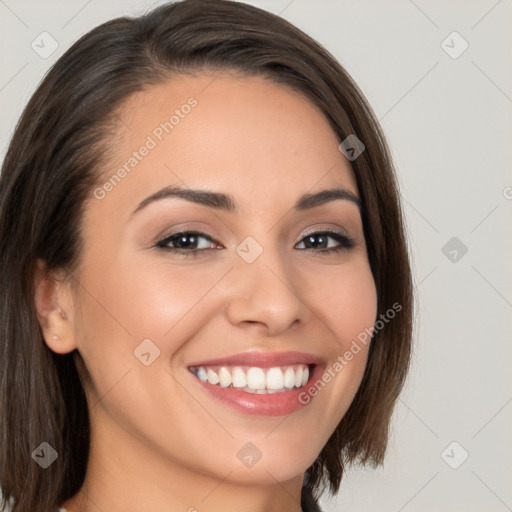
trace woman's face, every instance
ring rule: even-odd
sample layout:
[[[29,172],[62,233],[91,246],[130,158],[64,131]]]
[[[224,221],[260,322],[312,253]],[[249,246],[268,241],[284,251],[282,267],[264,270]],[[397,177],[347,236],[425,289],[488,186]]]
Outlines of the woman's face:
[[[146,459],[200,473],[237,482],[272,483],[300,476],[318,455],[353,400],[365,368],[368,346],[363,346],[348,362],[344,355],[358,335],[376,322],[376,291],[368,260],[359,207],[348,195],[360,196],[350,164],[337,147],[340,143],[324,117],[299,94],[262,78],[242,78],[224,74],[187,76],[153,87],[131,96],[120,112],[119,140],[111,145],[110,164],[103,169],[105,178],[84,205],[82,265],[76,277],[81,285],[80,307],[73,315],[75,342],[91,377],[86,389],[91,408],[94,448],[103,446],[137,471],[153,471]],[[240,387],[245,377],[253,387],[302,384],[296,365],[316,363],[307,385],[280,393],[259,394],[202,382],[189,368],[202,364],[213,380],[221,365],[212,361],[234,355],[242,357],[222,370],[224,379],[235,378]],[[211,200],[207,205],[171,195],[146,200],[168,186],[230,196],[233,209],[226,208],[226,202]],[[302,197],[331,189],[346,190],[345,196],[325,201],[303,201],[300,208],[294,207]],[[331,376],[316,393],[301,393],[330,368]],[[264,356],[261,360],[243,359],[254,352]],[[285,352],[300,352],[289,359],[278,357]],[[353,240],[350,248],[336,232]],[[194,233],[170,238],[173,233],[185,231]]]

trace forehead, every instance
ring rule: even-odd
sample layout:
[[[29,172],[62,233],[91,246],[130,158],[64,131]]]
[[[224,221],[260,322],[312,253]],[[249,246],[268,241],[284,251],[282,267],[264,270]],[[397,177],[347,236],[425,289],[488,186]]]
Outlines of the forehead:
[[[180,76],[137,93],[128,98],[118,112],[120,121],[117,140],[113,141],[102,183],[113,182],[103,203],[116,203],[120,210],[125,211],[159,188],[175,184],[193,188],[202,187],[221,190],[235,197],[243,210],[245,202],[263,204],[267,201],[285,201],[291,206],[301,194],[334,186],[343,186],[357,195],[356,182],[350,165],[338,149],[339,140],[322,113],[304,96],[288,87],[261,77],[245,77],[224,73]]]

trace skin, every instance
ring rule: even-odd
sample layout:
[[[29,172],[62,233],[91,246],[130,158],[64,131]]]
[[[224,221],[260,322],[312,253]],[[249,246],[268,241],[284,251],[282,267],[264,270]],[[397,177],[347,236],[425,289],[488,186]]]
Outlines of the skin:
[[[339,186],[359,195],[350,162],[338,151],[339,141],[322,114],[300,94],[260,77],[246,78],[225,72],[215,79],[209,74],[180,77],[131,96],[123,106],[117,141],[111,145],[110,164],[104,168],[106,180],[142,145],[157,126],[192,96],[199,102],[152,151],[101,200],[92,197],[84,204],[82,265],[74,277],[78,292],[57,272],[38,281],[36,305],[46,344],[56,353],[80,352],[90,377],[84,381],[92,424],[91,454],[83,488],[63,505],[70,511],[197,511],[300,512],[300,491],[305,470],[312,464],[352,402],[364,373],[368,347],[362,349],[307,406],[287,416],[266,417],[245,414],[211,399],[186,367],[192,362],[252,351],[305,351],[324,358],[328,367],[346,350],[361,331],[375,324],[377,301],[358,206],[340,198],[302,213],[291,208],[301,195]],[[238,213],[220,211],[177,198],[156,201],[129,218],[141,200],[172,183],[231,194],[239,207]],[[205,233],[210,239],[200,239],[202,254],[186,257],[155,247],[156,241],[184,227]],[[316,249],[304,249],[305,234],[341,228],[354,240],[354,247],[330,254],[322,251],[340,244],[334,239]],[[134,356],[134,349],[147,337],[160,349],[160,356],[147,367]],[[237,254],[236,247],[249,235],[263,248],[263,253],[250,265]],[[248,441],[257,446],[263,456],[251,469],[243,465],[236,454]]]

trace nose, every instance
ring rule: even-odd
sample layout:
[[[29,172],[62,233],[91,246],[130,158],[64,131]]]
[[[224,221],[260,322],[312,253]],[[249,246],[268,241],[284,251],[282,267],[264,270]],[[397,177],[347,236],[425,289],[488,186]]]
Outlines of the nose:
[[[229,320],[233,325],[244,328],[259,329],[265,334],[270,336],[282,333],[294,325],[307,322],[312,313],[307,305],[303,287],[301,287],[300,278],[290,265],[286,265],[278,250],[265,249],[257,259],[250,264],[236,255],[235,269],[230,273],[231,285],[229,289],[228,302],[226,311]]]

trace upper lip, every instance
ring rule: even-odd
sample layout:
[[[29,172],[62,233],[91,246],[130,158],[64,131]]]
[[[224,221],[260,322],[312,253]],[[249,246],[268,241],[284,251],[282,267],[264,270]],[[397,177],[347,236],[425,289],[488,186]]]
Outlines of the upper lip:
[[[249,352],[236,354],[220,358],[195,362],[189,365],[189,367],[208,366],[242,366],[269,367],[284,366],[303,363],[304,364],[323,364],[324,362],[322,358],[311,354],[294,351],[289,351],[285,352]]]

